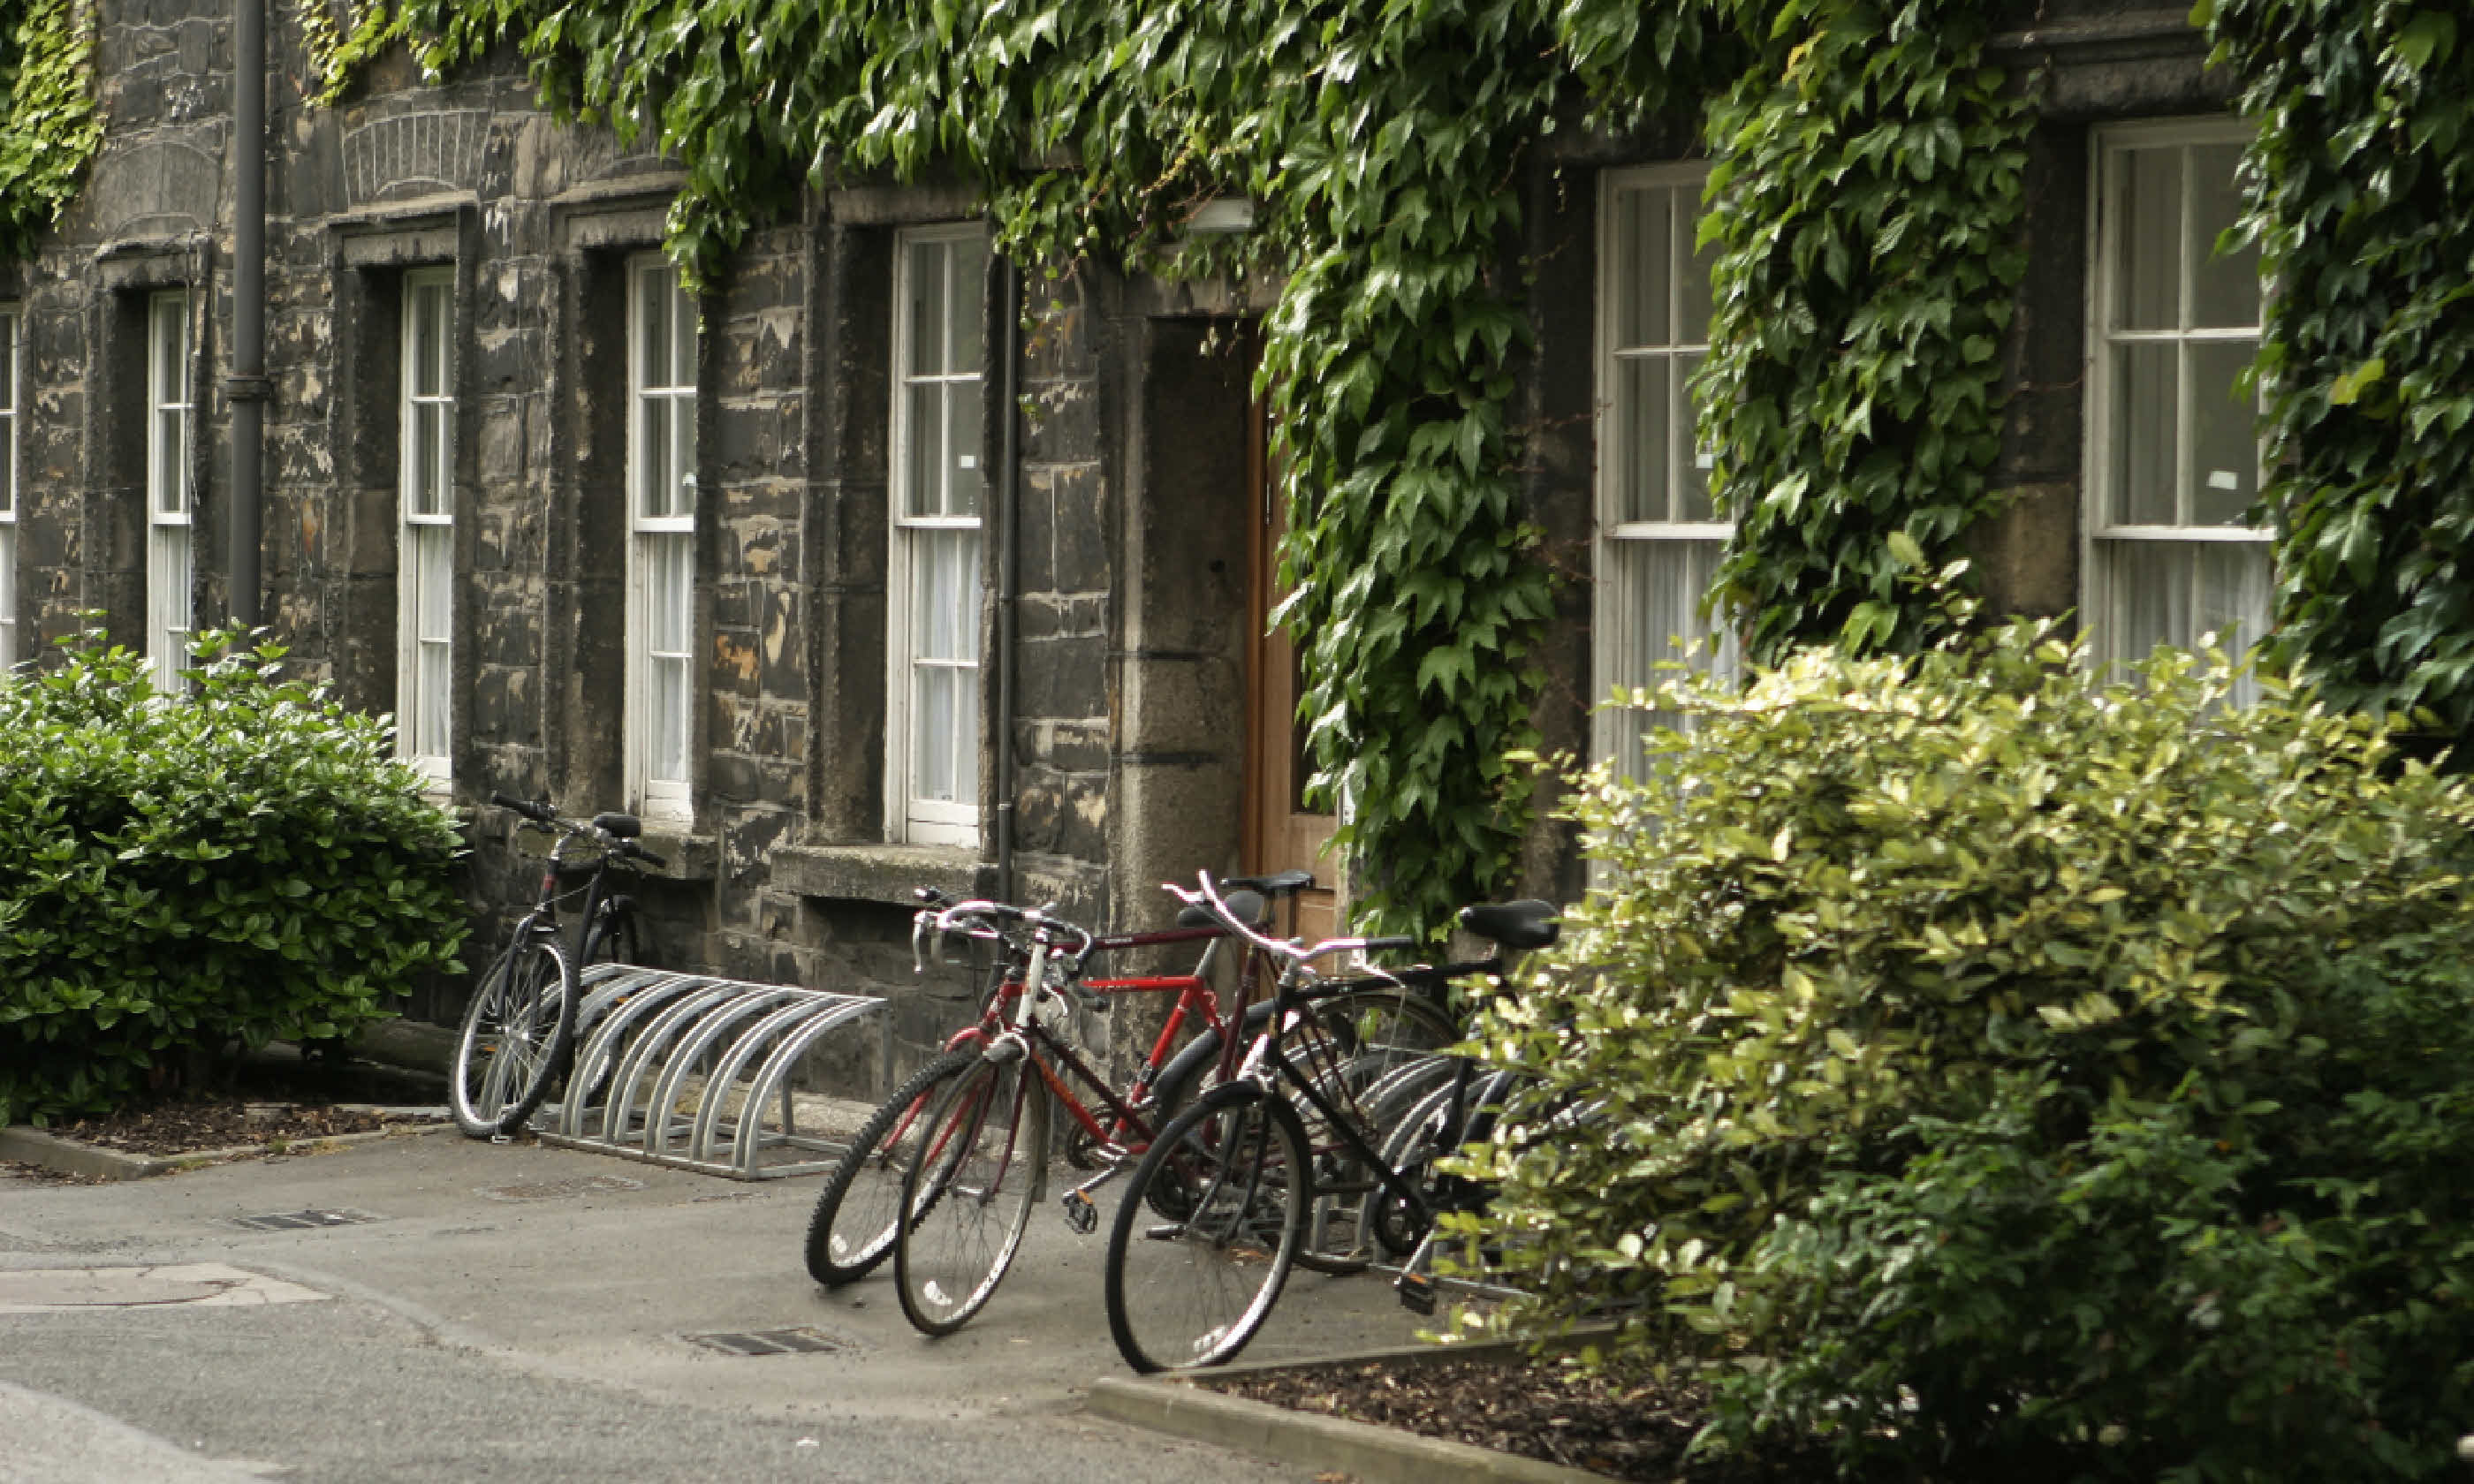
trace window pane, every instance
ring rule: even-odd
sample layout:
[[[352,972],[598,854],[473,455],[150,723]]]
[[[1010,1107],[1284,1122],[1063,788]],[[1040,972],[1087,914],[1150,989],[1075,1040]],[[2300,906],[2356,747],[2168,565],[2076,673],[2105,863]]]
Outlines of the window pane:
[[[2236,379],[2253,359],[2257,348],[2252,341],[2195,343],[2189,347],[2188,362],[2192,378],[2192,437],[2195,467],[2192,471],[2192,522],[2200,525],[2237,525],[2257,494],[2260,457],[2255,405],[2236,393]]]
[[[154,442],[157,463],[150,484],[153,491],[153,506],[157,515],[177,516],[185,513],[186,477],[185,415],[181,409],[160,409],[155,414],[156,435]]]
[[[1614,337],[1616,348],[1670,344],[1669,298],[1672,286],[1673,192],[1663,187],[1622,192],[1618,197]]]
[[[1663,355],[1629,356],[1617,362],[1613,415],[1621,467],[1616,472],[1617,518],[1624,521],[1664,521],[1676,518],[1670,507],[1667,488],[1670,464],[1671,366]]]
[[[637,280],[638,297],[637,311],[639,341],[638,373],[644,387],[665,385],[674,353],[672,340],[671,271],[649,267],[639,270]]]
[[[639,446],[638,450],[639,512],[643,518],[660,518],[671,514],[670,481],[675,477],[676,462],[671,437],[672,419],[667,399],[644,396],[638,400]]]
[[[904,372],[914,377],[940,374],[945,370],[942,300],[945,283],[946,244],[930,241],[912,244],[906,288],[909,359]]]
[[[948,667],[919,665],[913,668],[911,792],[916,799],[939,802],[957,802],[958,783],[953,734],[957,724],[956,679],[959,672]]]
[[[911,637],[914,657],[976,663],[979,657],[980,628],[980,534],[977,530],[950,531],[919,531],[913,546]]]
[[[669,421],[672,460],[665,489],[667,501],[667,514],[676,516],[692,515],[695,505],[695,467],[697,452],[694,398],[691,395],[667,398],[665,404]]]
[[[665,371],[667,384],[676,387],[692,387],[695,382],[695,362],[699,338],[697,310],[693,299],[687,293],[673,269],[664,275],[667,291],[667,308],[670,319],[670,355]]]
[[[2176,523],[2175,482],[2178,462],[2174,432],[2177,414],[2177,350],[2171,344],[2137,344],[2115,347],[2110,436],[2115,524],[2158,525]]]
[[[1700,346],[1707,344],[1713,303],[1712,277],[1715,249],[1694,247],[1698,192],[1680,189],[1675,194],[1677,253],[1686,264],[1677,296],[1680,315],[1678,344]]]
[[[2238,143],[2194,147],[2189,153],[2193,203],[2191,233],[2186,247],[2193,299],[2193,327],[2246,327],[2260,323],[2261,299],[2258,253],[2255,247],[2245,246],[2236,253],[2220,256],[2215,251],[2218,237],[2236,224],[2243,206],[2236,175],[2243,151]]]
[[[421,397],[441,396],[447,393],[446,376],[447,355],[445,325],[448,297],[445,285],[426,281],[414,286],[411,296],[413,312],[411,316],[413,380],[412,395]]]
[[[190,597],[192,578],[189,527],[176,524],[152,526],[148,539],[147,600],[149,618],[148,651],[158,688],[169,690],[178,685],[180,670],[186,666],[185,643],[190,624]]]
[[[1696,352],[1677,356],[1671,374],[1672,439],[1679,452],[1676,499],[1677,518],[1687,521],[1709,521],[1716,518],[1709,489],[1709,471],[1714,460],[1699,445],[1691,384],[1707,355]]]
[[[1677,674],[1658,667],[1663,661],[1683,661],[1726,680],[1740,675],[1740,658],[1732,633],[1715,627],[1699,613],[1724,548],[1721,540],[1658,540],[1614,542],[1605,578],[1617,584],[1616,634],[1601,637],[1610,649],[1601,663],[1611,684],[1653,689]],[[1624,772],[1637,776],[1646,765],[1640,736],[1652,727],[1677,725],[1679,716],[1661,710],[1624,710],[1606,717],[1606,747]],[[1687,660],[1683,645],[1696,639],[1704,641],[1699,652]]]
[[[410,514],[421,515],[445,515],[443,443],[445,409],[436,403],[415,403],[411,409],[411,426],[407,433],[411,443],[412,463],[408,494]]]
[[[946,384],[943,388],[948,428],[946,446],[950,463],[945,492],[948,514],[973,516],[980,513],[982,483],[980,459],[982,434],[982,383],[975,381]]]
[[[2266,634],[2271,610],[2272,570],[2269,546],[2264,542],[2119,541],[2098,543],[2098,559],[2109,562],[2114,632],[2099,636],[2102,654],[2115,660],[2145,658],[2159,644],[2194,649],[2210,633],[2227,653],[2239,655]],[[2245,683],[2234,697],[2238,705],[2256,700],[2256,686]]]
[[[418,708],[414,722],[413,754],[418,756],[443,758],[449,754],[451,745],[449,735],[450,719],[448,701],[450,650],[449,644],[424,642],[416,645]]]
[[[916,516],[932,516],[946,513],[941,478],[945,467],[943,416],[946,396],[941,383],[913,383],[903,388],[909,410],[906,449],[908,473],[904,501],[905,514]]]
[[[445,642],[451,638],[452,568],[451,563],[451,528],[436,525],[411,527],[414,545],[413,579],[418,586],[414,609],[416,640],[424,642]]]
[[[982,369],[983,299],[988,252],[984,241],[976,238],[952,244],[950,255],[953,267],[946,308],[949,352],[944,366],[947,374],[973,374]]]
[[[647,597],[646,641],[651,654],[684,656],[690,647],[691,624],[692,562],[691,537],[684,533],[665,533],[643,537]]]
[[[2179,326],[2179,276],[2181,257],[2181,153],[2173,148],[2120,151],[2116,156],[2117,184],[2112,203],[2117,248],[2114,260],[2114,327],[2127,329],[2171,329]]]
[[[687,777],[687,730],[688,708],[687,671],[685,659],[654,658],[647,666],[652,691],[649,724],[647,776],[651,780],[684,782]]]
[[[0,668],[5,668],[17,662],[16,627],[16,530],[12,523],[0,522]],[[5,449],[0,449],[0,459],[5,459]]]

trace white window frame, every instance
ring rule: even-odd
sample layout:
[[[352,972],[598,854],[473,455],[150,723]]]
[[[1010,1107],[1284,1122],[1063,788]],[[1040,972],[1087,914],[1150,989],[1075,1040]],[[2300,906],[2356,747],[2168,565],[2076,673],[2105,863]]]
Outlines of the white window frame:
[[[941,408],[952,409],[956,397],[979,398],[984,381],[987,347],[982,334],[979,361],[971,368],[920,372],[910,317],[913,250],[924,245],[986,244],[984,226],[961,222],[898,231],[894,254],[892,405],[888,522],[891,545],[887,586],[886,834],[894,842],[976,848],[981,844],[980,754],[985,744],[980,684],[984,559],[959,622],[972,649],[968,658],[923,657],[911,611],[923,538],[940,532],[981,532],[986,492],[980,447],[956,448],[951,413],[938,417],[937,447],[912,426],[912,390],[939,388]],[[957,682],[956,714],[969,717],[968,732],[957,727],[952,766],[959,794],[966,787],[970,797],[945,800],[915,797],[912,691],[914,668],[944,667],[969,679]],[[981,477],[970,514],[911,515],[907,498],[924,459],[934,459],[939,480],[959,468]],[[984,316],[984,280],[964,282],[951,252],[942,257],[944,300],[936,330],[950,341],[955,315]],[[954,502],[951,487],[940,484],[939,505],[950,512]]]
[[[454,270],[450,267],[413,269],[403,275],[400,326],[398,643],[397,751],[398,755],[440,787],[451,778],[454,476],[455,342]]]
[[[2176,324],[2167,329],[2123,329],[2115,323],[2121,219],[2112,203],[2120,162],[2129,154],[2245,143],[2253,131],[2239,119],[2218,117],[2099,125],[2091,135],[2087,390],[2083,460],[2082,611],[2093,631],[2095,660],[2105,665],[2145,658],[2149,647],[2123,636],[2128,585],[2116,565],[2135,552],[2166,545],[2196,552],[2209,545],[2256,549],[2264,562],[2274,537],[2270,531],[2237,525],[2193,523],[2191,515],[2197,479],[2194,414],[2198,388],[2189,360],[2195,347],[2259,343],[2265,311],[2246,325],[2203,327],[2193,324],[2195,296],[2192,247],[2198,233],[2189,170],[2184,170],[2179,197]],[[2174,428],[2176,519],[2171,523],[2133,523],[2114,518],[2123,493],[2116,485],[2113,457],[2123,432],[2114,426],[2113,407],[2119,380],[2118,352],[2141,345],[2173,347],[2176,352]],[[2254,616],[2259,633],[2219,638],[2238,649],[2261,637],[2273,616],[2264,606]],[[2256,699],[2256,683],[2245,682],[2236,693],[2238,703]],[[2255,463],[2248,486],[2255,495],[2266,469]],[[2264,596],[2273,576],[2270,571],[2260,579]]]
[[[0,673],[31,657],[23,652],[17,610],[18,523],[21,475],[19,403],[22,381],[22,311],[17,303],[0,300]]]
[[[1706,571],[1734,532],[1733,523],[1685,508],[1686,458],[1706,473],[1713,462],[1699,443],[1696,418],[1686,384],[1708,352],[1707,337],[1685,335],[1686,269],[1696,260],[1695,236],[1709,168],[1700,163],[1672,163],[1602,171],[1598,194],[1596,329],[1594,350],[1597,545],[1592,634],[1594,699],[1602,703],[1618,687],[1653,687],[1666,674],[1654,668],[1661,660],[1680,660],[1723,677],[1739,673],[1740,660],[1734,633],[1696,617],[1688,631],[1657,639],[1636,632],[1634,617],[1649,598],[1626,575],[1627,559],[1639,560],[1655,550],[1689,550]],[[1625,281],[1627,218],[1619,209],[1627,196],[1647,192],[1665,192],[1673,203],[1667,224],[1664,337],[1628,344],[1622,316],[1632,289]],[[1627,491],[1639,474],[1620,381],[1627,362],[1662,361],[1668,367],[1663,461],[1648,494],[1659,518],[1637,519]],[[1641,731],[1672,715],[1600,705],[1593,715],[1592,754],[1630,772],[1638,766]],[[1667,638],[1703,641],[1688,660]],[[1695,614],[1706,591],[1688,595]]]
[[[696,673],[694,662],[694,540],[697,496],[695,439],[698,307],[679,284],[678,268],[659,252],[631,256],[626,266],[628,519],[624,730],[625,774],[631,807],[644,819],[683,826],[691,823]],[[646,295],[666,282],[660,326],[671,350],[669,367],[648,359]],[[674,586],[667,613],[656,612],[665,581]],[[658,633],[658,619],[671,618],[671,633]]]
[[[191,291],[184,287],[155,291],[148,297],[146,342],[147,473],[145,481],[147,541],[145,653],[155,686],[166,695],[183,692],[182,671],[188,667],[187,642],[193,627],[194,407],[192,397],[194,343]]]

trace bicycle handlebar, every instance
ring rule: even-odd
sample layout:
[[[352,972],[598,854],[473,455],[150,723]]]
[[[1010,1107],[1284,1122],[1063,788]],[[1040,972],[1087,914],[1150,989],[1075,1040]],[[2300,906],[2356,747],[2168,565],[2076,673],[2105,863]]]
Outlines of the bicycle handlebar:
[[[571,836],[591,835],[598,839],[606,850],[624,858],[638,859],[658,868],[667,867],[666,859],[644,849],[631,838],[615,834],[594,825],[582,825],[559,817],[552,806],[545,800],[522,801],[494,790],[489,797],[491,804],[505,808],[546,829],[561,831]]]

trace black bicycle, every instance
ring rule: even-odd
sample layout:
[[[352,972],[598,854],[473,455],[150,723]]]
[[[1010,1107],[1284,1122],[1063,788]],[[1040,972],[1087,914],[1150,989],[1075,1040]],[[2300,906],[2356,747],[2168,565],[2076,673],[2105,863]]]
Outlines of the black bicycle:
[[[1311,945],[1276,941],[1228,915],[1206,874],[1199,893],[1177,895],[1211,908],[1230,928],[1283,964],[1270,1016],[1230,1074],[1162,1128],[1132,1172],[1113,1224],[1104,1262],[1104,1298],[1112,1333],[1125,1359],[1140,1373],[1218,1365],[1235,1357],[1268,1318],[1294,1263],[1334,1272],[1369,1265],[1377,1252],[1407,1259],[1396,1285],[1403,1303],[1425,1313],[1434,1307],[1433,1222],[1439,1210],[1470,1209],[1485,1193],[1436,1169],[1437,1160],[1473,1137],[1476,1114],[1502,1094],[1466,1057],[1361,1059],[1343,1041],[1285,1034],[1318,1019],[1307,1009],[1317,998],[1353,990],[1364,979],[1328,980],[1314,966],[1326,956],[1398,945],[1405,940],[1337,939]],[[1502,972],[1506,952],[1543,946],[1557,936],[1556,907],[1535,900],[1464,908],[1461,926],[1498,945],[1486,960],[1370,971],[1373,981],[1426,988]],[[1419,1069],[1443,1071],[1443,1086],[1420,1096],[1399,1089]],[[1363,1105],[1378,1094],[1409,1110],[1389,1127]]]
[[[491,802],[522,817],[521,827],[553,836],[535,904],[515,925],[507,945],[484,973],[464,1015],[450,1069],[449,1095],[453,1117],[468,1137],[508,1137],[524,1124],[567,1070],[572,1053],[581,967],[602,962],[642,963],[642,938],[634,897],[612,889],[614,875],[666,863],[637,844],[642,823],[633,815],[604,811],[586,824],[562,818],[546,802],[493,794]],[[572,953],[560,940],[559,922],[563,875],[587,871]],[[581,846],[591,858],[571,859],[570,850]]]

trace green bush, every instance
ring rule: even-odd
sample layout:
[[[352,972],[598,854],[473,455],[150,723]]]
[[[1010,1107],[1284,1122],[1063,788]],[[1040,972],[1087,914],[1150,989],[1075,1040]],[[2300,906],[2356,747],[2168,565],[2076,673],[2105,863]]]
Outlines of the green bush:
[[[230,634],[202,638],[195,694],[179,701],[156,693],[137,656],[89,640],[56,670],[0,682],[0,1119],[43,1121],[95,1110],[178,1077],[190,1053],[271,1040],[333,1038],[395,1013],[390,1004],[424,971],[451,966],[466,917],[450,877],[461,838],[449,814],[422,797],[418,777],[393,759],[388,727],[277,675],[279,647],[236,652]]]
[[[2109,684],[2050,625],[2017,623],[1901,658],[1802,652],[1734,694],[1687,687],[1663,703],[1693,713],[1695,730],[1659,734],[1645,779],[1582,777],[1564,805],[1604,874],[1556,947],[1481,1015],[1476,1038],[1538,1082],[1475,1164],[1504,1183],[1491,1212],[1463,1220],[1538,1287],[1506,1322],[1534,1334],[1613,1303],[1634,1313],[1608,1352],[1643,1361],[1696,1331],[1717,1398],[1706,1447],[1820,1443],[1851,1472],[1930,1478],[2314,1479],[2453,1476],[2452,1443],[2474,1424],[2474,920],[2466,893],[2474,807],[2465,785],[2400,756],[2383,724],[2330,713],[2273,682],[2266,705],[2231,708],[2225,661],[2164,654]],[[1547,1109],[1596,1106],[1603,1138],[1530,1138]]]

